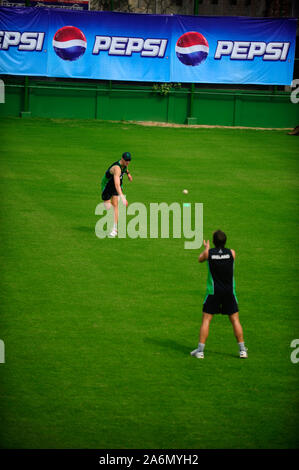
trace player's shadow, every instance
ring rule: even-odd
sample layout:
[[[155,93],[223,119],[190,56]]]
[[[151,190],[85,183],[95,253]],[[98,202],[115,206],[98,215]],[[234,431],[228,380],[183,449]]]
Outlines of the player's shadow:
[[[162,348],[172,349],[180,352],[186,354],[190,353],[190,349],[187,346],[177,342],[177,341],[171,339],[167,339],[155,338],[146,337],[145,339],[144,337],[144,342],[152,344],[156,346],[164,347]]]
[[[181,353],[188,355],[190,355],[191,349],[192,351],[192,346],[189,345],[189,347],[171,339],[167,339],[155,338],[146,337],[143,342],[153,344],[156,346],[164,347],[162,348],[172,349]],[[218,356],[234,358],[239,359],[239,355],[220,351],[211,350],[209,349],[208,355],[211,356]]]
[[[75,226],[77,227],[73,227],[73,229],[83,232],[89,233],[93,232],[94,234],[94,227],[88,226]]]
[[[215,356],[213,355],[220,356],[224,356],[236,359],[240,359],[238,355],[236,354],[228,353],[226,352],[209,350],[208,352],[209,356]]]

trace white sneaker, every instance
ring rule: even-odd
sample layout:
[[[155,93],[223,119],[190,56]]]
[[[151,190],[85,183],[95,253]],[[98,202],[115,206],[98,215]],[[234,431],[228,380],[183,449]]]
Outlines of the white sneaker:
[[[203,359],[204,357],[204,353],[203,351],[199,351],[198,347],[197,349],[196,349],[191,352],[190,351],[191,356],[193,356],[199,359]]]
[[[108,237],[111,238],[115,238],[117,235],[117,230],[113,229],[109,235]]]
[[[247,347],[245,350],[241,350],[240,353],[240,358],[248,358]]]

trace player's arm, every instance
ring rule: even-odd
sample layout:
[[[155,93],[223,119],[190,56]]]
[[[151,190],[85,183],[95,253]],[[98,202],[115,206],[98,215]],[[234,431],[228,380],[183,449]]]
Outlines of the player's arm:
[[[204,239],[204,245],[205,249],[204,250],[199,256],[198,261],[201,263],[207,260],[208,260],[209,254],[210,245],[209,240],[206,243]]]
[[[230,250],[234,259],[235,259],[236,254],[235,256],[235,250],[232,249]]]
[[[120,183],[120,179],[121,171],[119,167],[117,166],[115,166],[111,168],[111,173],[113,174],[114,182],[115,187],[118,194],[120,196],[122,195],[122,191]]]
[[[131,183],[132,180],[133,179],[131,174],[129,170],[127,168],[126,174],[127,173],[128,179]]]
[[[121,171],[119,167],[117,166],[115,166],[111,168],[111,173],[113,174],[114,182],[115,187],[118,194],[121,197],[124,204],[127,205],[127,202],[122,192],[121,186],[120,183],[120,179]]]

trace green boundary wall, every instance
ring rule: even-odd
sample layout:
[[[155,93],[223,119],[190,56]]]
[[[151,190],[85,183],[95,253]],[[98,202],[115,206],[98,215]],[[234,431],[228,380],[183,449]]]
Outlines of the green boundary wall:
[[[92,81],[84,82],[77,80],[46,80],[24,77],[18,78],[2,76],[5,86],[5,103],[0,104],[0,117],[8,116],[87,119],[138,121],[154,121],[167,123],[257,127],[292,128],[299,125],[299,106],[290,101],[290,92],[278,91],[274,86],[271,90],[209,89],[192,85],[184,85],[179,88],[171,88],[166,95],[162,95],[160,90],[153,90],[153,84],[124,83],[105,81]]]

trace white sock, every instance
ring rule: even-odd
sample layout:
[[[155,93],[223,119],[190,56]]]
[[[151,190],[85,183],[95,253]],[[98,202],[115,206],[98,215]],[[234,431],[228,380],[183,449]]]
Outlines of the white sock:
[[[205,344],[203,343],[198,343],[198,348],[200,352],[204,352]]]

